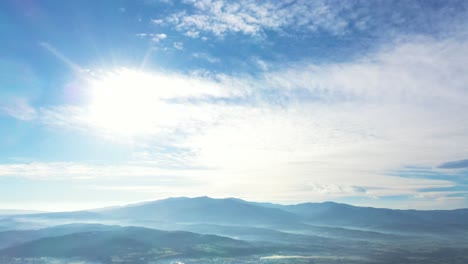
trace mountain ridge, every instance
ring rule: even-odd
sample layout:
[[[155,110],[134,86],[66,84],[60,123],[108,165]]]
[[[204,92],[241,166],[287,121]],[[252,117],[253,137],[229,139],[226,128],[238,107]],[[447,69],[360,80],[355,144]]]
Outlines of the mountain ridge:
[[[302,223],[316,225],[346,227],[361,228],[373,230],[384,230],[397,231],[401,229],[406,231],[414,229],[420,231],[456,231],[468,228],[468,209],[438,210],[408,210],[367,207],[361,207],[340,203],[331,202],[315,203],[303,203],[291,205],[251,202],[236,198],[229,198],[217,199],[204,196],[195,198],[177,197],[120,206],[83,211],[46,213],[26,215],[21,215],[23,219],[40,218],[59,220],[68,218],[82,221],[93,220],[110,220],[119,221],[123,220],[152,223],[152,225],[167,223],[195,223],[254,226],[298,226]]]

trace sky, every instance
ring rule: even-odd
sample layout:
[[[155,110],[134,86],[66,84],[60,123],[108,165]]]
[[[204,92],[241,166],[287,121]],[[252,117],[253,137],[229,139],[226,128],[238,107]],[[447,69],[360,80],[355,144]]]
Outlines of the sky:
[[[468,208],[468,1],[397,0],[391,1],[263,0],[181,0],[26,1],[0,0],[0,209],[75,210],[181,196],[235,197],[253,201],[266,201],[286,204],[331,201],[374,207],[429,209]]]

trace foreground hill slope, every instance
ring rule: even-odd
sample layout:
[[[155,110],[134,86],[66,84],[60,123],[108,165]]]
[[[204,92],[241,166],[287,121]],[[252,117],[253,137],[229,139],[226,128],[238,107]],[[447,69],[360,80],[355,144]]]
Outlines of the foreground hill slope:
[[[97,224],[65,224],[67,225],[62,225],[44,228],[33,230],[11,230],[0,232],[0,249],[19,244],[26,242],[32,241],[38,239],[48,237],[60,236],[70,234],[83,232],[98,231],[106,231],[115,230],[121,227],[119,226],[113,226]]]
[[[0,251],[0,256],[5,257],[31,258],[38,257],[69,258],[77,257],[89,260],[99,261],[105,263],[111,263],[118,259],[125,260],[130,263],[139,263],[138,260],[166,257],[233,256],[242,256],[260,252],[259,248],[254,247],[246,242],[213,235],[202,235],[194,233],[178,231],[170,232],[138,227],[123,227],[107,231],[96,231],[75,233],[61,236],[43,238],[6,248]]]

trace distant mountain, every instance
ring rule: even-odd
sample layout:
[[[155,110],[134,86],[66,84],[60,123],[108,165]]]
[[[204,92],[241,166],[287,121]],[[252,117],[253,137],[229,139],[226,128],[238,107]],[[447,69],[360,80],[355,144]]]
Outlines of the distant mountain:
[[[0,216],[17,215],[34,214],[41,213],[45,213],[45,211],[26,210],[20,210],[4,209],[0,209]]]
[[[367,207],[360,207],[344,204],[331,202],[317,203],[306,203],[294,205],[286,205],[250,202],[235,198],[217,199],[206,197],[189,198],[179,197],[117,207],[86,211],[25,215],[20,217],[28,220],[38,218],[42,220],[55,221],[54,224],[58,224],[62,221],[67,222],[92,222],[109,223],[104,221],[115,221],[125,225],[135,225],[161,229],[171,229],[178,224],[206,224],[259,227],[264,227],[282,230],[294,230],[308,233],[307,228],[313,229],[319,233],[342,233],[352,236],[356,235],[358,230],[353,231],[339,230],[318,230],[319,226],[337,227],[349,229],[360,229],[364,231],[373,231],[399,233],[419,233],[424,232],[442,234],[466,234],[468,229],[468,209],[423,211],[413,210],[397,210]],[[362,235],[380,237],[380,235],[368,233]]]
[[[246,242],[213,235],[202,235],[183,231],[169,232],[137,227],[122,227],[108,231],[99,231],[76,233],[61,236],[44,238],[25,243],[0,250],[0,257],[15,258],[35,258],[39,257],[70,258],[74,257],[106,263],[122,262],[127,263],[147,263],[149,259],[176,257],[189,257],[242,256],[261,253],[265,250]]]
[[[14,230],[35,229],[43,228],[47,226],[43,223],[32,221],[27,221],[27,220],[10,217],[6,217],[8,218],[0,218],[0,233],[1,231]]]
[[[299,215],[307,222],[318,223],[337,226],[351,226],[366,227],[370,228],[380,226],[387,223],[414,222],[420,220],[417,216],[405,213],[406,212],[400,210],[382,209],[367,207],[358,207],[345,204],[330,202],[326,202],[322,203],[305,203],[301,204],[280,206],[282,210]]]
[[[105,231],[114,230],[120,228],[119,226],[113,226],[97,224],[69,224],[65,225],[61,225],[34,230],[12,230],[0,232],[0,249],[8,247],[14,245],[26,242],[35,240],[40,238],[58,236],[69,234],[82,232],[99,231]]]
[[[70,219],[81,220],[94,219],[98,219],[102,217],[101,215],[95,212],[87,211],[73,211],[69,212],[60,212],[42,213],[23,215],[20,216],[23,218],[37,218],[56,219]]]
[[[233,198],[217,199],[206,197],[189,198],[180,197],[123,206],[86,211],[13,215],[0,220],[0,230],[9,230],[0,233],[0,263],[16,264],[21,263],[47,264],[52,263],[180,263],[204,264],[209,263],[332,263],[450,263],[466,263],[468,243],[468,209],[423,211],[415,210],[396,210],[380,208],[360,207],[331,202],[290,205],[251,202]],[[52,226],[63,223],[75,223],[66,225]],[[283,256],[292,258],[287,260]]]
[[[310,223],[327,225],[331,226],[356,227],[381,230],[400,231],[406,232],[411,231],[413,232],[426,231],[446,232],[450,230],[467,230],[468,226],[468,209],[446,210],[430,210],[426,211],[414,210],[398,210],[368,207],[360,207],[331,202],[323,203],[306,203],[294,205],[280,205],[275,207],[302,217],[303,221]]]
[[[300,217],[292,213],[280,209],[263,207],[258,205],[239,201],[235,199],[215,199],[207,197],[199,197],[195,198],[173,198],[115,208],[96,211],[101,215],[114,218],[131,219],[159,221],[165,221],[181,223],[208,223],[223,224],[246,225],[271,225],[285,223],[294,223],[299,221]]]

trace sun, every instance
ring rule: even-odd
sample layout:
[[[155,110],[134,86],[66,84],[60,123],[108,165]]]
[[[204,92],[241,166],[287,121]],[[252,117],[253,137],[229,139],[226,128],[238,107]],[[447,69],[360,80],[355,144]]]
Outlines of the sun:
[[[114,70],[110,70],[99,73],[94,73],[88,84],[88,93],[89,99],[87,103],[85,121],[89,125],[101,132],[114,135],[125,136],[155,135],[161,133],[165,133],[194,120],[211,120],[211,114],[191,107],[191,102],[199,100],[208,100],[212,98],[223,98],[231,95],[231,91],[219,85],[218,83],[195,76],[187,76],[175,73],[136,70],[127,68],[121,68]]]
[[[161,114],[161,100],[164,96],[162,91],[167,88],[167,82],[148,73],[125,69],[121,69],[114,71],[108,72],[99,78],[91,81],[90,90],[90,101],[88,106],[89,122],[95,127],[110,133],[119,135],[132,136],[149,133],[154,127],[154,123]]]

